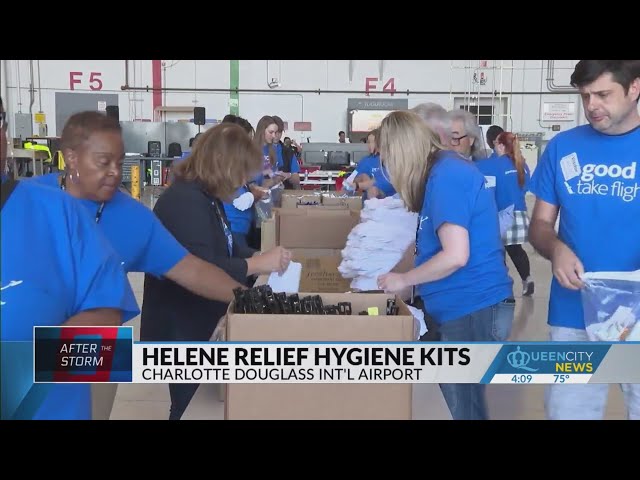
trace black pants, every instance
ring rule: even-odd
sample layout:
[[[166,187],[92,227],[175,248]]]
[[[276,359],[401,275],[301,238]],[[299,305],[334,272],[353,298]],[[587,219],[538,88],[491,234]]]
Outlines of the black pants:
[[[171,401],[169,420],[180,420],[184,412],[188,406],[197,389],[200,384],[187,384],[181,383],[179,384],[169,384],[169,386]]]
[[[530,264],[528,256],[520,243],[515,245],[509,245],[505,246],[506,250],[513,262],[520,276],[523,281],[527,279],[530,275]]]

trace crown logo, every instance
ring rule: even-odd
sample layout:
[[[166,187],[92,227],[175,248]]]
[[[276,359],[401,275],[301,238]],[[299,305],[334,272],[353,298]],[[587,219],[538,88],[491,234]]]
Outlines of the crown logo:
[[[507,359],[509,363],[513,368],[520,369],[531,372],[537,371],[539,369],[534,369],[527,366],[532,358],[529,353],[521,351],[521,347],[519,345],[516,350],[512,352],[507,355]]]

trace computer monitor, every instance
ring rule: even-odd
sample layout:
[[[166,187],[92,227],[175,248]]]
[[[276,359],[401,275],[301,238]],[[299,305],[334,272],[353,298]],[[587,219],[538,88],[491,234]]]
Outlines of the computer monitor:
[[[302,143],[302,158],[304,166],[319,166],[323,169],[336,169],[347,167],[356,162],[368,154],[368,148],[366,144],[360,143],[329,143],[320,142],[316,143]]]

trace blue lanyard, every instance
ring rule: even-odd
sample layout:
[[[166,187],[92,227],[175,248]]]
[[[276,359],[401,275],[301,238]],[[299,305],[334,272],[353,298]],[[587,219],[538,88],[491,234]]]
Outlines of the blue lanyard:
[[[215,207],[218,215],[222,224],[224,233],[227,239],[227,246],[229,257],[233,257],[233,237],[231,232],[223,217],[218,205],[215,200],[211,202]]]

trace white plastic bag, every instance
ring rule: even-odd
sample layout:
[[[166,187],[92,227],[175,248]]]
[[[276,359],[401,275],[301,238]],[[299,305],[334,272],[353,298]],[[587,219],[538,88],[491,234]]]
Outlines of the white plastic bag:
[[[620,341],[640,341],[640,278],[640,270],[632,272],[590,272],[585,274],[583,278],[585,286],[581,291],[586,331],[590,340],[595,341],[613,342]]]
[[[378,290],[377,279],[380,275],[388,273],[400,262],[407,250],[415,241],[416,229],[418,222],[418,215],[408,211],[404,203],[400,198],[388,197],[382,199],[368,199],[360,213],[360,223],[353,228],[348,236],[345,248],[341,251],[342,261],[337,269],[344,278],[352,279],[351,288],[360,291]]]

